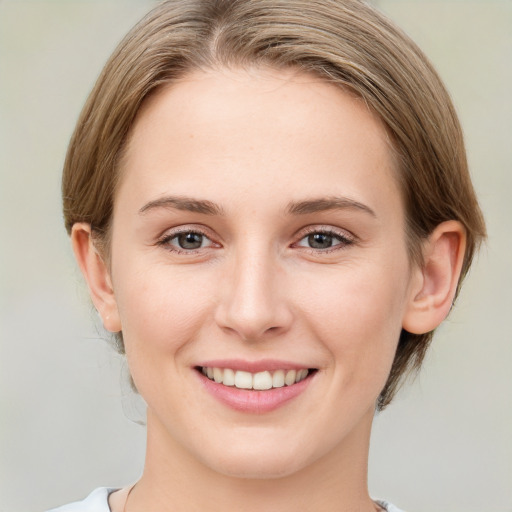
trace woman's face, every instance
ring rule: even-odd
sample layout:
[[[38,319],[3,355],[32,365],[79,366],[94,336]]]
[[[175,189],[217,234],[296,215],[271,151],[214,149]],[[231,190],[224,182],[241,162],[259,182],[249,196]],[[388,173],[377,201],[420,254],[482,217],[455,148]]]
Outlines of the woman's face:
[[[195,72],[153,96],[139,112],[122,164],[122,178],[115,200],[111,255],[112,282],[129,364],[136,386],[147,402],[149,436],[156,445],[172,447],[176,457],[200,463],[223,474],[262,477],[284,475],[354,452],[365,453],[375,402],[387,379],[413,287],[406,247],[403,207],[384,128],[363,102],[318,78],[297,72],[255,69],[248,71]]]

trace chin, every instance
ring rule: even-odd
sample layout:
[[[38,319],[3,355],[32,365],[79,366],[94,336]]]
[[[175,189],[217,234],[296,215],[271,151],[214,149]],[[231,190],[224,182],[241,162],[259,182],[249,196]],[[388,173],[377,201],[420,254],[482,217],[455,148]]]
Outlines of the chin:
[[[239,456],[234,460],[216,461],[215,465],[210,467],[214,471],[228,477],[245,479],[262,480],[277,479],[287,477],[299,471],[304,466],[295,460],[292,464],[288,459],[273,457],[269,460],[260,456],[254,456],[242,458]]]
[[[261,441],[252,443],[231,443],[229,449],[213,450],[207,454],[207,450],[202,450],[202,462],[212,470],[225,476],[247,479],[276,479],[286,477],[298,472],[311,462],[303,448],[283,443],[268,443],[262,444]]]

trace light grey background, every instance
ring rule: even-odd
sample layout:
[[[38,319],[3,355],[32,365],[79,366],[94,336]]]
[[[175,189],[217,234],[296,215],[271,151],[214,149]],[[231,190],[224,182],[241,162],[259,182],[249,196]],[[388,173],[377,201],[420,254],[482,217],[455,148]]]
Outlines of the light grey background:
[[[59,180],[65,150],[78,113],[102,65],[123,34],[154,2],[145,1],[0,0],[0,512],[40,511],[82,497],[99,485],[120,486],[135,480],[141,472],[144,453],[145,431],[133,421],[143,418],[142,405],[130,394],[123,363],[101,339],[61,222]],[[439,331],[421,376],[401,393],[394,404],[376,419],[370,464],[370,488],[373,495],[387,498],[410,512],[512,512],[512,337],[510,330],[512,311],[512,157],[512,0],[477,1],[381,0],[378,5],[410,33],[435,63],[449,87],[464,126],[473,178],[488,222],[489,239],[450,318]]]

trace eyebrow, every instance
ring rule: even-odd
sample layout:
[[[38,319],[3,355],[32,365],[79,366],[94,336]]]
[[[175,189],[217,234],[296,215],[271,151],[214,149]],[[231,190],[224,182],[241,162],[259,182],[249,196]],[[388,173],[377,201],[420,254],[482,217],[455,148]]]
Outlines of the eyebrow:
[[[297,202],[293,202],[288,205],[286,212],[293,215],[301,215],[331,210],[356,210],[365,212],[373,217],[377,217],[374,211],[369,206],[349,198],[339,197],[323,197]]]
[[[289,203],[285,210],[287,214],[294,215],[302,215],[331,210],[356,210],[365,212],[371,216],[376,217],[375,213],[371,208],[364,204],[349,198],[335,197],[324,197]],[[181,196],[166,196],[146,203],[139,211],[139,214],[144,214],[148,211],[160,208],[170,208],[208,215],[216,215],[220,216],[224,215],[224,210],[218,205],[210,201]]]
[[[139,214],[143,214],[153,209],[164,208],[168,209],[170,208],[192,212],[208,215],[218,215],[222,216],[224,214],[223,210],[219,205],[207,200],[202,200],[181,196],[167,196],[151,201],[146,204],[139,210]]]

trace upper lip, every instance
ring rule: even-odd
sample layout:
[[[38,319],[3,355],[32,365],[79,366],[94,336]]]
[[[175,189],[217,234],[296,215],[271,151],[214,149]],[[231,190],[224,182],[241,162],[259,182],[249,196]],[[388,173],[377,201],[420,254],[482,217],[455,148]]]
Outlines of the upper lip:
[[[263,371],[288,370],[294,369],[296,370],[313,368],[309,365],[288,361],[272,359],[264,359],[256,361],[250,361],[238,359],[223,359],[221,360],[210,360],[201,362],[196,365],[197,367],[224,368],[222,369],[228,368],[237,371],[237,370],[255,373]]]

